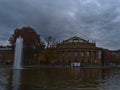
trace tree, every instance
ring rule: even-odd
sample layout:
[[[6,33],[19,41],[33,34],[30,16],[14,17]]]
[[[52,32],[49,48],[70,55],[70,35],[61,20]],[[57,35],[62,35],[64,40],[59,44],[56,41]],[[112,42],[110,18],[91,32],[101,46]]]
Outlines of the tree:
[[[16,28],[18,29],[15,29],[14,33],[9,39],[10,43],[13,48],[14,49],[16,41],[16,40],[20,35],[23,39],[23,54],[25,61],[24,63],[28,63],[28,59],[29,61],[29,63],[35,62],[33,61],[35,57],[36,59],[37,57],[39,52],[43,50],[45,46],[44,42],[41,41],[39,33],[38,35],[37,33],[33,28],[29,27],[24,27],[20,29]]]
[[[46,36],[48,37],[45,37],[46,47],[45,54],[46,62],[48,65],[51,61],[52,60],[55,58],[54,47],[55,47],[57,43],[54,37],[50,36]]]
[[[46,48],[51,48],[55,46],[56,45],[56,41],[54,37],[50,36],[47,36],[46,38],[45,36]]]

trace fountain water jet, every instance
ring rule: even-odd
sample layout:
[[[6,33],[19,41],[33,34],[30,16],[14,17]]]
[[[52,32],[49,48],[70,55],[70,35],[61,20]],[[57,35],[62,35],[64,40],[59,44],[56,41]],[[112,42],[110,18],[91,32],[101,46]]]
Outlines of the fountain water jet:
[[[22,37],[18,37],[16,40],[15,51],[14,61],[13,68],[16,69],[20,69],[21,67],[21,63],[22,57],[23,53],[22,55],[23,51],[23,38]]]

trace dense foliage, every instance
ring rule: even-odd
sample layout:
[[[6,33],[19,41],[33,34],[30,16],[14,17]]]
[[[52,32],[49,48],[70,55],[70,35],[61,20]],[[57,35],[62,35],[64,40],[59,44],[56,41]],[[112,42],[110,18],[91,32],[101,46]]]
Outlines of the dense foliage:
[[[24,27],[20,29],[16,28],[18,29],[15,29],[14,33],[10,38],[9,40],[12,47],[14,48],[15,46],[16,40],[20,35],[23,39],[23,44],[24,48],[23,46],[24,55],[23,53],[24,59],[30,60],[29,61],[30,65],[34,60],[32,60],[36,58],[37,60],[37,54],[44,49],[45,45],[43,41],[42,43],[39,33],[38,35],[37,33],[33,28],[29,27]],[[26,63],[28,63],[27,61]]]

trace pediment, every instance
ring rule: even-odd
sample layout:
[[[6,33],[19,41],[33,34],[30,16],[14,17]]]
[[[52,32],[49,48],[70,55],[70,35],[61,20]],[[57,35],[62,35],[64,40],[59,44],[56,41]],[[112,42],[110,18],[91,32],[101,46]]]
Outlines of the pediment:
[[[74,36],[76,37],[73,37],[62,42],[65,43],[88,43],[88,41],[81,38]]]

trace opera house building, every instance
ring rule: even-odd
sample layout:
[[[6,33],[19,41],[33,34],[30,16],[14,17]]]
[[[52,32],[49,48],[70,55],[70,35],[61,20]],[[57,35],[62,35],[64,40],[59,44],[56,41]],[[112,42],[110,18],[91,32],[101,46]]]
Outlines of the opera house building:
[[[90,42],[79,37],[74,36],[74,37],[68,39],[63,41],[64,42],[62,42],[58,44],[57,43],[56,50],[57,55],[58,59],[57,61],[60,65],[60,63],[63,64],[70,64],[74,62],[77,62],[84,66],[85,65],[100,65],[101,61],[101,49],[97,47],[96,46],[95,42]]]

